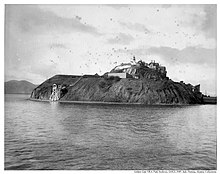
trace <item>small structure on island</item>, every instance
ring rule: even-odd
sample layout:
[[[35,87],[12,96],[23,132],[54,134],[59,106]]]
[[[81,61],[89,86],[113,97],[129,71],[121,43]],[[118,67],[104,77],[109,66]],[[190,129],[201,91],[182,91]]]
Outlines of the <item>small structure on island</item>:
[[[193,91],[196,93],[200,93],[200,84],[199,84],[195,86],[194,85]]]
[[[200,84],[194,86],[191,84],[190,83],[186,84],[182,81],[180,81],[181,86],[182,85],[185,85],[191,92],[199,94],[201,93],[200,88]]]
[[[52,88],[52,92],[49,99],[51,100],[49,101],[58,101],[60,98],[60,94],[62,86],[60,85],[53,84]]]

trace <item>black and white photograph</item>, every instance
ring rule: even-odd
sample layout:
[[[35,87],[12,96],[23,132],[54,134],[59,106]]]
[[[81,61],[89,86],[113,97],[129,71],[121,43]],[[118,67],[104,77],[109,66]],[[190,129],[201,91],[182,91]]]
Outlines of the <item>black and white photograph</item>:
[[[217,173],[217,4],[188,4],[128,4],[122,4],[78,4],[4,4],[4,93],[3,97],[4,111],[4,158],[3,171],[66,170],[77,171],[81,170],[92,171],[129,171],[133,173],[181,172],[198,173]]]

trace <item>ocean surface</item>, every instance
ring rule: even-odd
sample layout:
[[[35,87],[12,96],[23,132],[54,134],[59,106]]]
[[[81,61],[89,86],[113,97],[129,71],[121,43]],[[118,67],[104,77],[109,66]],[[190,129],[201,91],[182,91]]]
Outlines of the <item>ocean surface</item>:
[[[71,170],[83,169],[94,170],[119,170],[123,169],[136,170],[140,169],[153,170],[215,170],[217,167],[216,151],[217,131],[216,114],[217,105],[172,106],[146,106],[97,105],[39,102],[27,100],[30,95],[23,95],[7,94],[5,97],[5,170],[12,170],[48,169]]]

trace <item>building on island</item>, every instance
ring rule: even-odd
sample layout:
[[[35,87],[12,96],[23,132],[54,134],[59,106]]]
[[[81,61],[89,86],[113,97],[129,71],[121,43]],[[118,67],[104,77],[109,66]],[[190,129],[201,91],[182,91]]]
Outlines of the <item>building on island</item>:
[[[153,60],[149,63],[145,63],[145,62],[141,60],[137,62],[136,61],[134,56],[132,63],[123,63],[117,66],[108,73],[108,77],[115,76],[117,76],[121,78],[136,78],[134,79],[143,78],[151,78],[156,79],[160,78],[162,79],[166,77],[166,72],[167,74],[166,67],[162,66],[158,63],[155,62],[155,60]]]

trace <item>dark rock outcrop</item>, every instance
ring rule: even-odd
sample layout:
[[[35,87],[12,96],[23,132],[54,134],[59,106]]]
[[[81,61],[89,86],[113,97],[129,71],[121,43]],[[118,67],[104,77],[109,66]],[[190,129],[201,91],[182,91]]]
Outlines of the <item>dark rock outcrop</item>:
[[[89,76],[82,76],[61,75],[57,75],[47,80],[32,91],[31,98],[48,100],[50,96],[52,90],[52,86],[55,82],[55,84],[65,86],[65,91],[61,92],[61,101],[91,101],[114,102],[132,103],[153,104],[197,104],[202,102],[202,98],[201,95],[196,94],[183,83],[178,83],[168,79],[168,78],[158,80],[145,78],[137,79],[121,79],[117,77],[113,77]]]

